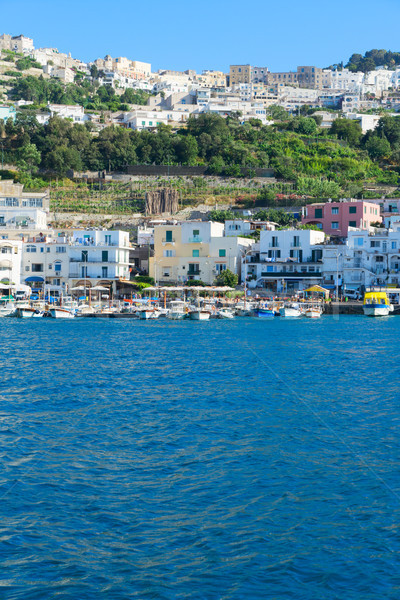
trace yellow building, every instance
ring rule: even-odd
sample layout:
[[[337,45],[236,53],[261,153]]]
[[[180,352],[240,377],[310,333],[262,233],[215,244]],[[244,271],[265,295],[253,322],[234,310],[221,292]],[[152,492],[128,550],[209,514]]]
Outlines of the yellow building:
[[[224,237],[224,225],[220,223],[195,221],[190,221],[177,224],[155,226],[154,231],[154,257],[150,258],[149,274],[155,279],[156,284],[175,283],[184,283],[189,280],[200,280],[208,284],[212,284],[219,273],[227,269],[240,276],[240,268],[242,252],[252,244],[252,240],[236,237]]]

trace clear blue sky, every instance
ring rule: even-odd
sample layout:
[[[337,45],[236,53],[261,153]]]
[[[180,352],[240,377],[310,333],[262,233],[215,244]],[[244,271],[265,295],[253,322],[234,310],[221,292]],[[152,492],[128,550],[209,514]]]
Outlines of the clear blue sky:
[[[205,0],[198,2],[175,0],[135,0],[117,2],[95,0],[0,0],[0,33],[23,34],[34,39],[35,47],[51,46],[87,61],[109,54],[153,63],[153,69],[166,68],[181,70],[192,68],[198,71],[205,69],[228,70],[230,64],[249,63],[258,66],[266,66],[271,70],[295,70],[298,65],[314,65],[322,67],[348,59],[353,52],[363,53],[373,47],[400,51],[400,38],[398,31],[400,12],[400,0],[340,0],[330,3],[319,0],[255,0],[248,2],[233,0]]]

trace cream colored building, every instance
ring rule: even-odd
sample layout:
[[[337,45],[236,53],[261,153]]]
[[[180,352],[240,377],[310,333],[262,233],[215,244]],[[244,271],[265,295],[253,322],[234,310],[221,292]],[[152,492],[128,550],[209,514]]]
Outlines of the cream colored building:
[[[227,269],[240,276],[241,258],[245,249],[252,245],[253,240],[237,237],[224,237],[224,224],[212,222],[189,221],[176,224],[159,225],[154,228],[154,257],[150,259],[149,273],[155,280],[157,284],[174,283],[184,283],[189,280],[200,280],[208,284],[212,284],[219,273]]]
[[[109,55],[106,55],[104,59],[97,59],[93,62],[99,70],[116,72],[125,77],[135,80],[148,79],[151,75],[151,64],[139,61],[133,61],[125,57],[119,57],[113,58]]]
[[[200,83],[203,87],[208,88],[212,88],[216,87],[221,88],[226,87],[226,74],[220,71],[206,70],[201,74],[195,76],[195,80]]]
[[[246,65],[230,65],[229,80],[229,86],[231,87],[235,85],[238,85],[242,83],[246,83],[250,84],[252,80],[252,68],[250,64]]]

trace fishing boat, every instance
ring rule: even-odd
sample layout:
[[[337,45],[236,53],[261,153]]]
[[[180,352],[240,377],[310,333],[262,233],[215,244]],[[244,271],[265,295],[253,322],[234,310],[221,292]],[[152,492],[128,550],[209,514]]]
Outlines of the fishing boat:
[[[148,320],[158,318],[159,314],[157,310],[155,308],[149,307],[143,307],[138,310],[137,313],[139,317],[139,319],[144,320]]]
[[[322,314],[322,308],[318,305],[310,305],[305,308],[304,313],[305,318],[309,318],[313,319],[320,318]]]
[[[253,316],[260,318],[270,318],[275,317],[275,310],[274,306],[266,303],[264,304],[260,303],[258,306],[254,307],[253,312]]]
[[[387,316],[393,311],[393,307],[390,303],[387,293],[385,289],[370,289],[365,292],[364,296],[363,305],[363,309],[364,315],[369,316]]]
[[[43,317],[44,311],[42,311],[37,308],[32,307],[28,306],[20,306],[16,307],[15,312],[11,315],[9,316],[14,316],[18,318],[34,318]]]
[[[75,312],[72,310],[67,308],[61,307],[53,307],[49,309],[50,316],[53,318],[62,319],[70,319],[75,318]]]
[[[296,318],[300,317],[302,316],[302,312],[298,303],[290,303],[292,304],[287,304],[280,308],[279,312],[281,317]]]
[[[240,302],[236,304],[235,309],[235,314],[238,316],[253,316],[253,312],[254,304],[248,301],[244,302]]]
[[[169,309],[166,315],[168,319],[175,320],[180,320],[184,319],[187,315],[188,311],[186,302],[179,300],[174,300],[169,303]]]

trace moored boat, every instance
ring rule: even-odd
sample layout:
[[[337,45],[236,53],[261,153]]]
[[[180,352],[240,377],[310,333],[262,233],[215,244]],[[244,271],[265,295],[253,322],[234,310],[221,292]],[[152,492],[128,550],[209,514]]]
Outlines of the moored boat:
[[[305,308],[304,312],[304,316],[307,318],[311,318],[313,319],[320,318],[322,314],[322,308],[316,305],[314,306],[310,306]]]
[[[363,303],[363,309],[364,315],[369,316],[388,316],[390,312],[393,312],[393,307],[390,303],[386,290],[382,289],[370,289],[365,292]]]
[[[183,319],[187,316],[188,312],[187,305],[184,301],[178,300],[174,300],[169,303],[169,309],[167,314],[167,318],[173,320],[179,320]]]
[[[290,304],[287,304],[280,308],[280,316],[285,317],[293,318],[297,318],[302,316],[302,312],[299,305],[300,304],[294,303]]]
[[[196,309],[189,312],[189,318],[192,320],[202,321],[211,319],[210,318],[210,312],[205,310],[200,309]]]
[[[72,310],[67,308],[61,307],[53,307],[49,309],[50,316],[53,318],[62,319],[70,319],[75,318],[75,312]]]
[[[225,319],[234,319],[234,316],[233,312],[226,308],[221,308],[217,313],[218,318]]]

